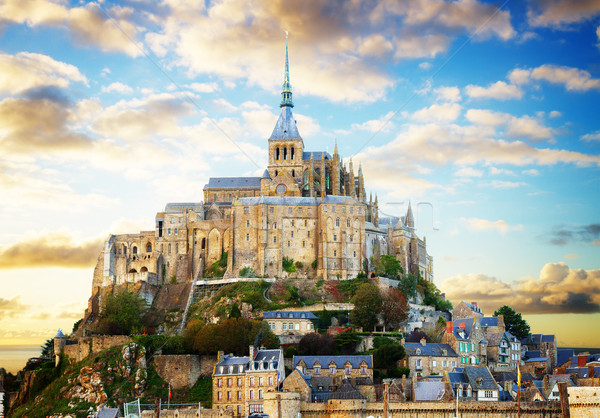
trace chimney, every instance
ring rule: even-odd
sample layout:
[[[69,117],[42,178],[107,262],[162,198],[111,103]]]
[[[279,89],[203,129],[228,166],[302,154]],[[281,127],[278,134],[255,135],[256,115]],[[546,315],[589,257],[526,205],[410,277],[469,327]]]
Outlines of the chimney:
[[[218,351],[217,358],[217,363],[222,362],[224,359],[224,351]]]
[[[594,366],[592,365],[588,365],[588,378],[593,378],[595,373]]]
[[[446,333],[451,334],[453,331],[453,321],[447,321],[446,326]]]
[[[424,338],[423,337],[420,341],[421,345],[424,346],[426,345],[426,339]]]
[[[254,358],[254,347],[255,346],[251,345],[249,347],[249,358],[251,362]]]
[[[550,376],[546,375],[544,377],[544,388],[546,391],[550,388],[548,388],[549,384],[549,377]]]
[[[587,355],[579,355],[577,359],[578,359],[577,366],[580,367],[584,367],[587,363]]]

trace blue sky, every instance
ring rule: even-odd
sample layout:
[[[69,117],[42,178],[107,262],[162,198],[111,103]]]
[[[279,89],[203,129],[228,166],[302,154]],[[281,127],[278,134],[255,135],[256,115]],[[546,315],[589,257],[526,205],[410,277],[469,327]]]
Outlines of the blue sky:
[[[172,201],[200,201],[208,176],[257,175],[265,169],[267,140],[278,117],[286,29],[289,33],[290,65],[296,119],[307,150],[333,150],[335,139],[345,162],[363,165],[367,189],[377,195],[384,214],[403,215],[410,200],[416,209],[418,232],[425,236],[434,262],[435,283],[454,301],[478,301],[488,315],[505,302],[522,311],[539,332],[555,332],[561,345],[600,346],[600,336],[583,332],[584,325],[600,327],[600,221],[598,217],[600,148],[600,4],[592,0],[508,2],[422,0],[406,1],[253,1],[231,0],[188,6],[176,1],[75,2],[40,0],[22,1],[0,0],[0,211],[2,223],[0,238],[0,344],[38,343],[81,317],[91,290],[92,273],[99,247],[108,234],[153,229],[154,214]]]

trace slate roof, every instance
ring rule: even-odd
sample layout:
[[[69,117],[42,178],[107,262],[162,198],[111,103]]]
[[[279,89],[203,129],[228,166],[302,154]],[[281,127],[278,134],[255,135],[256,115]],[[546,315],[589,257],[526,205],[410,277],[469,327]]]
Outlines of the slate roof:
[[[435,343],[427,344],[424,346],[420,343],[405,343],[404,346],[407,356],[418,356],[416,355],[424,356],[447,357],[458,357],[458,356],[451,346],[447,344],[437,344]],[[420,354],[417,354],[417,349],[420,349]],[[443,350],[446,350],[446,354],[444,354]]]
[[[475,391],[484,390],[499,390],[496,382],[493,378],[489,370],[485,367],[466,366],[463,372],[466,376],[470,384]]]
[[[445,392],[445,386],[444,382],[433,381],[419,381],[414,389],[414,401],[437,401],[441,400]]]
[[[332,156],[328,153],[323,151],[313,151],[311,152],[303,152],[303,160],[306,161],[310,161],[311,157],[312,154],[313,156],[313,160],[316,161],[321,161],[321,158],[323,154],[325,156],[325,160],[331,160]]]
[[[530,350],[525,352],[525,359],[533,358],[542,356],[540,350]]]
[[[262,176],[261,175],[261,179],[264,178],[269,179],[271,178],[269,173],[268,170],[269,169],[265,169]]]
[[[568,368],[566,369],[566,373],[570,375],[576,375],[581,378],[586,378],[590,377],[589,374],[589,369],[586,365],[586,367],[574,367]],[[600,366],[596,366],[592,369],[594,370],[594,376],[592,377],[600,377]]]
[[[327,391],[328,390],[330,391],[333,385],[333,380],[331,376],[312,376],[310,382],[313,389],[314,390],[319,390],[318,387],[323,387],[323,390]]]
[[[550,358],[548,357],[531,357],[533,358],[526,359],[525,362],[537,362],[546,361]]]
[[[557,365],[562,365],[566,363],[575,355],[573,349],[557,349]]]
[[[169,214],[174,213],[182,213],[188,210],[192,210],[196,212],[201,212],[203,208],[203,204],[198,202],[177,202],[173,203],[168,203],[166,204],[164,212]]]
[[[269,196],[251,197],[239,198],[238,200],[241,205],[249,205],[249,206],[261,204],[276,205],[314,206],[317,206],[321,204],[338,204],[359,203],[357,200],[350,196],[337,196],[327,195],[323,201],[314,197],[298,197],[276,196]]]
[[[555,335],[550,334],[546,335],[542,334],[530,334],[529,336],[521,340],[521,343],[525,345],[539,345],[543,342],[554,342],[555,339]]]
[[[269,139],[296,139],[301,138],[297,127],[296,120],[295,120],[290,106],[281,106],[281,112],[277,122],[271,135]]]
[[[272,361],[276,362],[280,360],[281,353],[282,353],[280,349],[261,349],[262,350],[259,350],[254,359],[255,363],[257,361]]]
[[[336,391],[332,393],[329,399],[366,399],[365,396],[360,393],[357,389],[353,387],[348,379],[344,379],[341,385]]]
[[[369,355],[352,355],[346,356],[340,355],[342,356],[293,356],[293,368],[296,368],[299,362],[303,360],[308,368],[313,368],[313,365],[318,361],[322,368],[327,368],[329,364],[333,361],[338,369],[344,368],[345,362],[350,361],[353,369],[357,369],[360,368],[360,364],[364,361],[366,362],[368,368],[372,368],[372,357]]]
[[[204,189],[211,188],[260,188],[261,177],[210,177],[208,184],[204,185]]]
[[[471,332],[473,325],[474,318],[461,318],[453,321],[453,332],[457,339],[462,340],[467,340]],[[482,317],[478,318],[480,326],[484,328],[490,327],[498,325],[497,317]],[[459,334],[459,332],[465,330],[465,338],[462,338]],[[464,329],[458,325],[464,322]]]
[[[103,407],[103,409],[98,412],[96,416],[98,418],[113,418],[122,417],[119,408],[111,408]]]
[[[479,306],[463,301],[462,302],[466,305],[473,311],[478,313],[482,313],[481,308]]]
[[[56,338],[66,338],[62,331],[63,330],[59,328],[55,336],[53,337]]]
[[[554,342],[555,338],[555,335],[542,335],[541,339],[543,343],[544,342]]]
[[[310,311],[268,311],[263,313],[263,319],[286,319],[290,318],[295,319],[317,319],[319,318]],[[280,314],[280,317],[277,317],[277,314]]]

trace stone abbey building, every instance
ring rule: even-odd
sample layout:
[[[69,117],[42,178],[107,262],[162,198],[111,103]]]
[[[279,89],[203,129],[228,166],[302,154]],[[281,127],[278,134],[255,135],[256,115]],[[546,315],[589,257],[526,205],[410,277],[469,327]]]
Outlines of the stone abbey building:
[[[345,279],[354,277],[367,266],[371,255],[393,254],[400,260],[405,271],[418,272],[428,280],[432,280],[432,258],[427,254],[425,242],[415,234],[412,210],[409,206],[406,216],[380,229],[377,198],[367,198],[362,167],[355,173],[352,161],[346,164],[339,155],[336,144],[332,155],[324,151],[306,151],[293,114],[293,103],[289,75],[288,52],[286,43],[285,69],[279,118],[268,141],[268,165],[261,177],[212,177],[204,187],[204,201],[196,203],[169,203],[162,212],[157,213],[155,230],[133,234],[109,235],[94,271],[93,288],[143,281],[153,284],[168,282],[187,282],[203,277],[204,270],[219,260],[226,260],[225,277],[237,277],[242,269],[250,267],[256,276],[286,277],[282,264],[284,259],[293,260],[297,267],[296,276],[327,279]]]

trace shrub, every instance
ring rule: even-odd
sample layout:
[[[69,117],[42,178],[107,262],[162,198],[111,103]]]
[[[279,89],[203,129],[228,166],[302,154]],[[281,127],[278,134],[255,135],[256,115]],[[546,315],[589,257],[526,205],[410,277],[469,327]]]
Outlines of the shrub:
[[[302,269],[303,267],[303,263],[299,261],[298,261],[294,264],[297,270],[298,269]]]
[[[255,277],[255,275],[256,275],[254,271],[251,267],[247,266],[247,267],[242,268],[239,273],[239,276],[242,277]]]
[[[292,273],[296,271],[296,267],[294,265],[294,260],[290,258],[284,257],[282,261],[282,266],[285,272],[290,273]]]
[[[316,270],[318,266],[318,261],[316,258],[311,264],[312,269]]]

